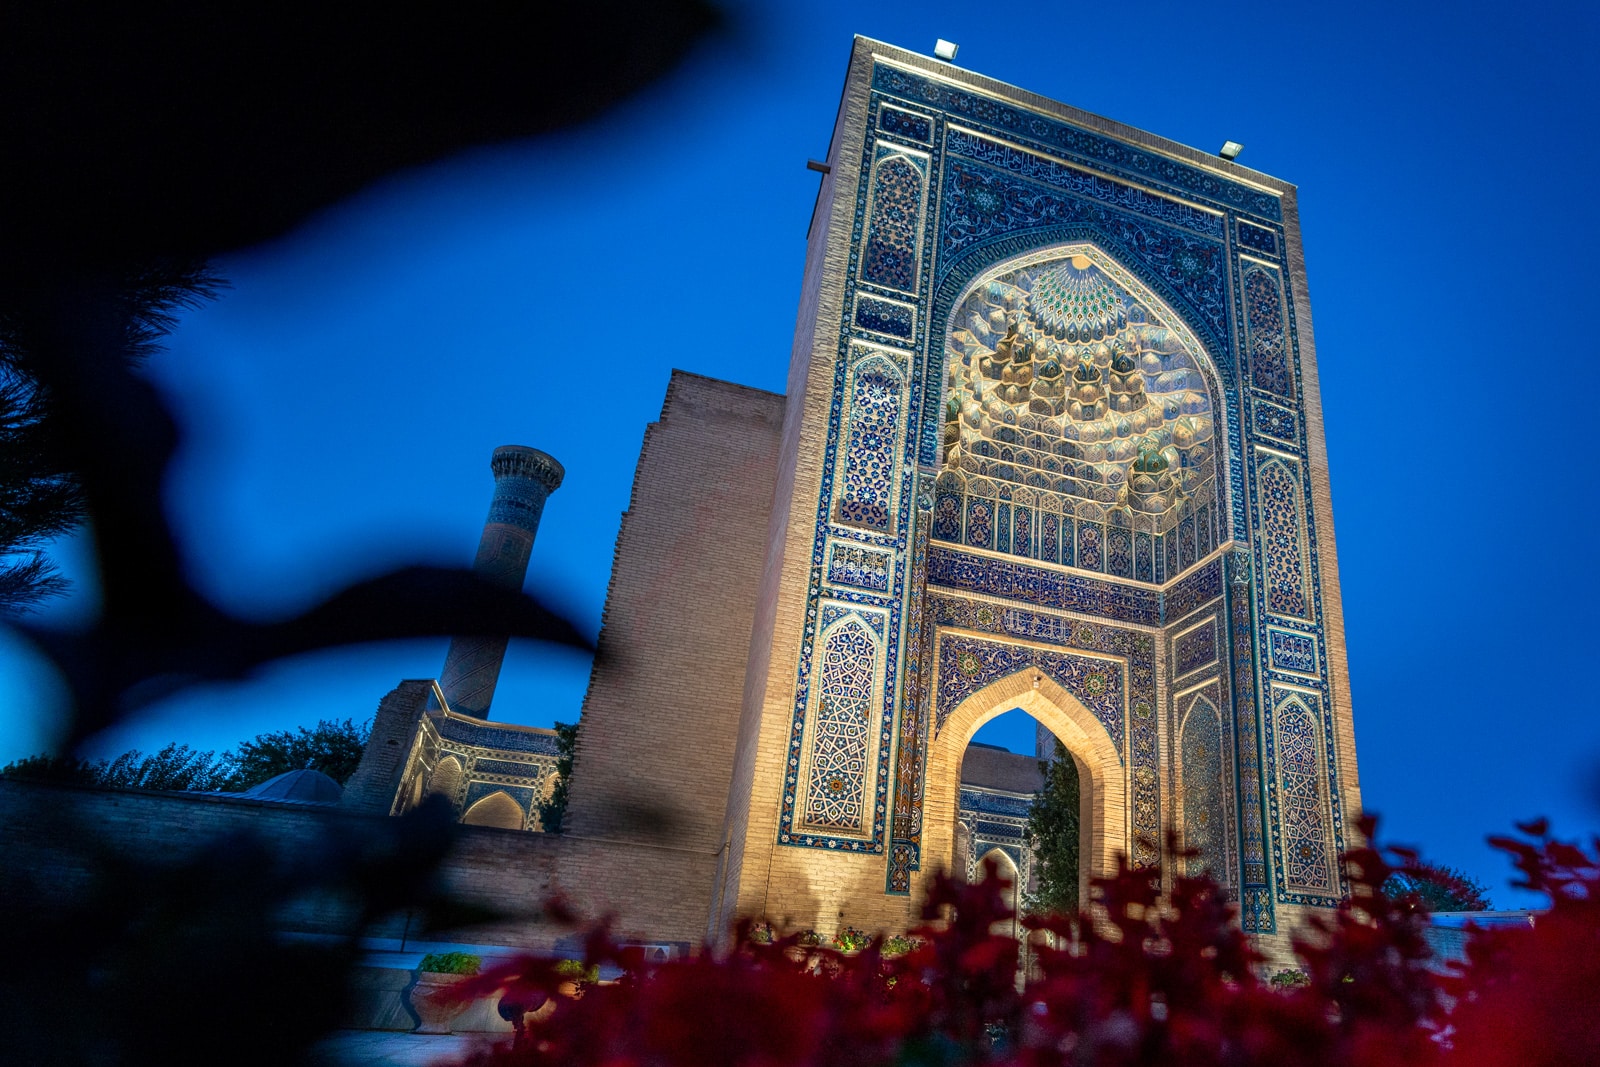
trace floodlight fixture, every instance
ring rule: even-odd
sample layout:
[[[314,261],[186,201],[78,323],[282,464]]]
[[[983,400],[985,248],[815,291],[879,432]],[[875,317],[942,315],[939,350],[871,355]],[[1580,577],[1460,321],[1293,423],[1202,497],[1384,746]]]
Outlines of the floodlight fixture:
[[[947,62],[952,62],[955,58],[960,45],[943,39],[938,39],[935,44],[934,53],[936,57]]]
[[[1242,151],[1244,146],[1240,143],[1232,140],[1226,140],[1219,151],[1219,155],[1223,158],[1230,161],[1234,161]]]

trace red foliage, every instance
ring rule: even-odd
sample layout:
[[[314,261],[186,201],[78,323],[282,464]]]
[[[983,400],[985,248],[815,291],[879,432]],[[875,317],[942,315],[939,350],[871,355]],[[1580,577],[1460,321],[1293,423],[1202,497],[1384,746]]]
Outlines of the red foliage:
[[[1003,881],[991,865],[978,885],[935,878],[914,949],[898,958],[880,955],[881,937],[854,956],[803,944],[799,935],[756,944],[745,925],[732,952],[654,964],[615,943],[603,925],[588,934],[588,962],[622,968],[623,978],[564,997],[556,961],[527,957],[463,984],[460,994],[471,998],[504,990],[509,1001],[557,1005],[510,1045],[484,1049],[468,1062],[502,1067],[847,1067],[990,1064],[1012,1067],[1187,1065],[1225,1067],[1495,1067],[1600,1061],[1600,1022],[1584,1005],[1600,984],[1600,860],[1550,839],[1538,823],[1524,828],[1532,841],[1495,841],[1513,854],[1527,886],[1550,894],[1553,908],[1533,930],[1482,934],[1472,943],[1470,961],[1444,977],[1430,966],[1425,909],[1415,896],[1389,897],[1380,889],[1394,868],[1375,846],[1345,856],[1353,894],[1339,909],[1313,921],[1294,944],[1309,983],[1280,992],[1259,979],[1264,961],[1237,927],[1234,908],[1208,878],[1176,877],[1163,894],[1160,873],[1121,865],[1114,876],[1094,880],[1092,905],[1080,916],[1029,920],[1034,955],[1026,982],[1018,982],[1019,942],[990,931],[1009,917]],[[1411,854],[1390,850],[1403,864]]]

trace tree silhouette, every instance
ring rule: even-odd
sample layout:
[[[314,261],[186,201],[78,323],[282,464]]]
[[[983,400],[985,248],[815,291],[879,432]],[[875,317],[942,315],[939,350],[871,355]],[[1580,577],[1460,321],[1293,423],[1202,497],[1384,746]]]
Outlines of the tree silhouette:
[[[1025,909],[1029,914],[1073,915],[1079,910],[1080,784],[1076,763],[1057,738],[1054,759],[1039,762],[1045,781],[1030,807],[1027,832],[1037,871],[1037,888],[1024,895]]]
[[[235,616],[194,589],[163,507],[165,477],[180,431],[151,385],[131,371],[149,335],[137,295],[148,264],[202,264],[217,253],[262,241],[396,169],[429,162],[474,145],[544,132],[590,117],[672,69],[717,19],[703,0],[591,0],[583,5],[491,3],[475,0],[434,7],[199,3],[112,5],[64,0],[58,3],[0,5],[0,324],[17,377],[47,397],[52,456],[45,474],[71,473],[93,527],[102,610],[90,626],[71,633],[19,626],[54,663],[69,687],[68,751],[151,700],[204,679],[241,678],[271,660],[319,648],[404,637],[485,634],[535,638],[593,650],[584,634],[536,600],[460,570],[414,566],[344,588],[296,617],[265,623]],[[4,782],[16,826],[26,826],[50,869],[0,862],[6,958],[28,962],[0,978],[0,1023],[7,1063],[209,1064],[247,1040],[249,1059],[279,1064],[306,1063],[312,1042],[338,1022],[363,933],[403,909],[417,931],[459,928],[490,917],[444,897],[434,876],[456,833],[448,805],[430,800],[403,818],[328,823],[323,840],[285,857],[246,833],[168,850],[119,848],[62,793]],[[315,943],[281,938],[281,918],[308,899],[343,901],[338,934]]]
[[[1491,909],[1486,887],[1458,869],[1412,857],[1393,872],[1383,884],[1383,892],[1394,900],[1414,896],[1431,912],[1481,911]]]

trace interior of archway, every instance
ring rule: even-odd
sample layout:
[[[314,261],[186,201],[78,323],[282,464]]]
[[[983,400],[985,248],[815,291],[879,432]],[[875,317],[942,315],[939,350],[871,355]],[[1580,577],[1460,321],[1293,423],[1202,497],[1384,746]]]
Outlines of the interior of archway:
[[[1128,850],[1127,781],[1117,748],[1090,710],[1043,672],[1029,668],[997,681],[966,698],[943,723],[928,749],[927,846],[936,868],[956,868],[963,771],[974,738],[985,724],[1015,709],[1026,713],[1064,746],[1078,767],[1080,786],[1080,899],[1087,899],[1087,879],[1112,872],[1118,853]],[[976,855],[988,849],[977,841]]]
[[[1051,875],[1066,879],[1073,888],[1080,886],[1082,842],[1082,795],[1076,762],[1047,728],[1018,706],[984,723],[969,742],[962,760],[953,867],[970,881],[984,878],[986,860],[1005,858],[998,872],[1011,881],[1010,902],[1018,913],[1038,906],[1042,892],[1047,906],[1068,912],[1077,908],[1076,894],[1066,903],[1053,899]],[[1047,836],[1052,825],[1071,836],[1065,840],[1042,840],[1035,836],[1034,812],[1043,798]],[[1065,770],[1068,796],[1046,796],[1053,782],[1061,780]],[[1057,811],[1063,799],[1070,804],[1070,815]]]
[[[1221,479],[1214,419],[1221,409],[1207,384],[1205,351],[1178,316],[1096,245],[1079,243],[1048,248],[998,265],[974,281],[953,306],[945,354],[943,462],[934,509],[933,538],[1129,579],[1166,583],[1203,558],[1224,539]]]

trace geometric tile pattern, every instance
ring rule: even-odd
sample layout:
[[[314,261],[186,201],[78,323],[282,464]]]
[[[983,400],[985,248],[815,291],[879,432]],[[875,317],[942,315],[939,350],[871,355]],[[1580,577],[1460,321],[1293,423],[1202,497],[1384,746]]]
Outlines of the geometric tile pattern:
[[[1289,409],[1257,397],[1253,405],[1254,419],[1253,428],[1257,433],[1293,445],[1298,443],[1298,421],[1294,412]]]
[[[1343,839],[1322,633],[1316,524],[1308,511],[1306,422],[1280,200],[1267,191],[953,83],[877,60],[859,168],[833,175],[855,189],[832,384],[778,843],[884,855],[887,891],[908,892],[921,861],[923,772],[928,743],[959,696],[1026,666],[1049,674],[1091,709],[1123,755],[1133,834],[1159,840],[1164,789],[1179,788],[1179,828],[1237,891],[1246,931],[1273,932],[1276,902],[1331,905],[1342,888],[1335,853]],[[1077,367],[1101,394],[1077,398],[1096,441],[1068,433]],[[1157,643],[1168,681],[1184,676],[1189,706],[1156,698]],[[1137,463],[1151,476],[1136,519],[1130,483]],[[1301,701],[1279,720],[1278,686],[1289,682]],[[1321,844],[1287,873],[1285,856],[1315,837]],[[1129,426],[1110,418],[1114,378]],[[1031,359],[1018,359],[1018,336],[1036,344]]]
[[[893,558],[891,553],[848,542],[834,541],[831,546],[829,558],[828,580],[833,583],[843,584],[883,593],[889,592],[890,576]]]
[[[1079,157],[1137,176],[1144,185],[1207,199],[1277,222],[1283,218],[1278,197],[1208,172],[1203,172],[1156,152],[1143,149],[1003,101],[905,69],[880,63],[873,72],[873,88],[946,113],[951,118],[981,122],[1020,139],[1032,141],[1059,154]]]
[[[1254,657],[1249,554],[1242,549],[1229,553],[1229,628],[1233,665],[1240,821],[1241,881],[1241,924],[1246,933],[1273,933],[1276,929],[1274,904],[1267,869],[1258,724],[1259,711]]]
[[[1276,256],[1278,252],[1277,236],[1272,230],[1240,220],[1238,224],[1238,240],[1242,247],[1271,256]]]
[[[1179,635],[1174,642],[1175,675],[1181,676],[1215,663],[1217,658],[1216,632],[1214,623],[1209,621],[1201,626]]]
[[[1276,714],[1277,757],[1279,780],[1279,822],[1281,827],[1284,876],[1289,885],[1302,890],[1331,892],[1331,864],[1327,848],[1327,828],[1324,797],[1319,770],[1319,731],[1315,716],[1300,700],[1292,698],[1281,704]]]
[[[850,435],[836,518],[841,523],[882,531],[890,529],[893,474],[902,382],[897,372],[885,359],[871,358],[856,367],[852,393]]]
[[[864,329],[896,338],[912,340],[915,328],[915,308],[911,305],[862,294],[857,297],[856,324]]]
[[[861,272],[863,280],[903,291],[915,290],[917,271],[917,232],[921,209],[924,178],[919,162],[907,156],[895,154],[879,160],[873,182],[873,202],[870,227],[865,244]]]
[[[939,642],[937,706],[935,732],[941,730],[950,713],[967,697],[995,681],[1031,667],[1037,669],[1080,700],[1102,724],[1124,763],[1124,707],[1123,667],[1118,661],[943,634]]]
[[[1187,849],[1198,850],[1200,854],[1186,860],[1186,874],[1192,878],[1206,873],[1224,886],[1233,881],[1226,865],[1224,795],[1222,760],[1223,747],[1220,719],[1214,706],[1203,697],[1196,700],[1185,715],[1180,733],[1183,825],[1183,843]]]
[[[1274,456],[1258,468],[1259,505],[1266,572],[1265,576],[1267,609],[1273,614],[1298,618],[1307,618],[1308,607],[1305,589],[1305,557],[1303,547],[1300,482],[1297,470],[1291,470],[1292,462]]]
[[[1090,576],[1030,565],[1020,561],[998,560],[965,552],[951,545],[929,545],[929,583],[1029,603],[1048,608],[1086,612],[1128,623],[1153,626],[1161,623],[1161,594],[1154,590],[1096,579]]]
[[[1281,287],[1274,269],[1251,262],[1244,270],[1244,296],[1252,385],[1280,396],[1293,398],[1295,394],[1287,344]]]
[[[925,143],[931,139],[932,122],[926,117],[902,110],[885,106],[880,109],[878,128],[884,132],[908,139]]]
[[[1316,676],[1318,672],[1317,651],[1317,641],[1313,635],[1294,632],[1270,626],[1267,631],[1270,663],[1274,670]]]
[[[825,638],[810,754],[805,823],[821,829],[859,833],[864,821],[864,796],[870,740],[877,646],[872,636],[853,616],[831,630]]]
[[[1111,715],[1106,695],[1089,676],[1102,673],[1109,683],[1125,672],[1127,693],[1120,728],[1107,730],[1123,756],[1129,780],[1136,864],[1153,864],[1162,829],[1158,763],[1159,744],[1156,705],[1155,639],[1151,634],[1097,620],[1092,623],[1014,606],[1001,606],[929,590],[925,625],[939,634],[940,662],[929,680],[938,686],[940,708],[946,717],[954,705],[946,703],[945,694],[958,688],[969,693],[1032,663],[1057,680],[1105,724]],[[1008,639],[1059,647],[1045,649],[985,642],[978,658],[983,666],[979,675],[952,680],[944,668],[946,643],[961,638],[943,631],[949,629],[981,632]],[[1081,668],[1062,665],[1080,655]],[[937,737],[939,723],[937,715],[930,733]],[[1002,655],[991,654],[996,648],[1012,650]]]

